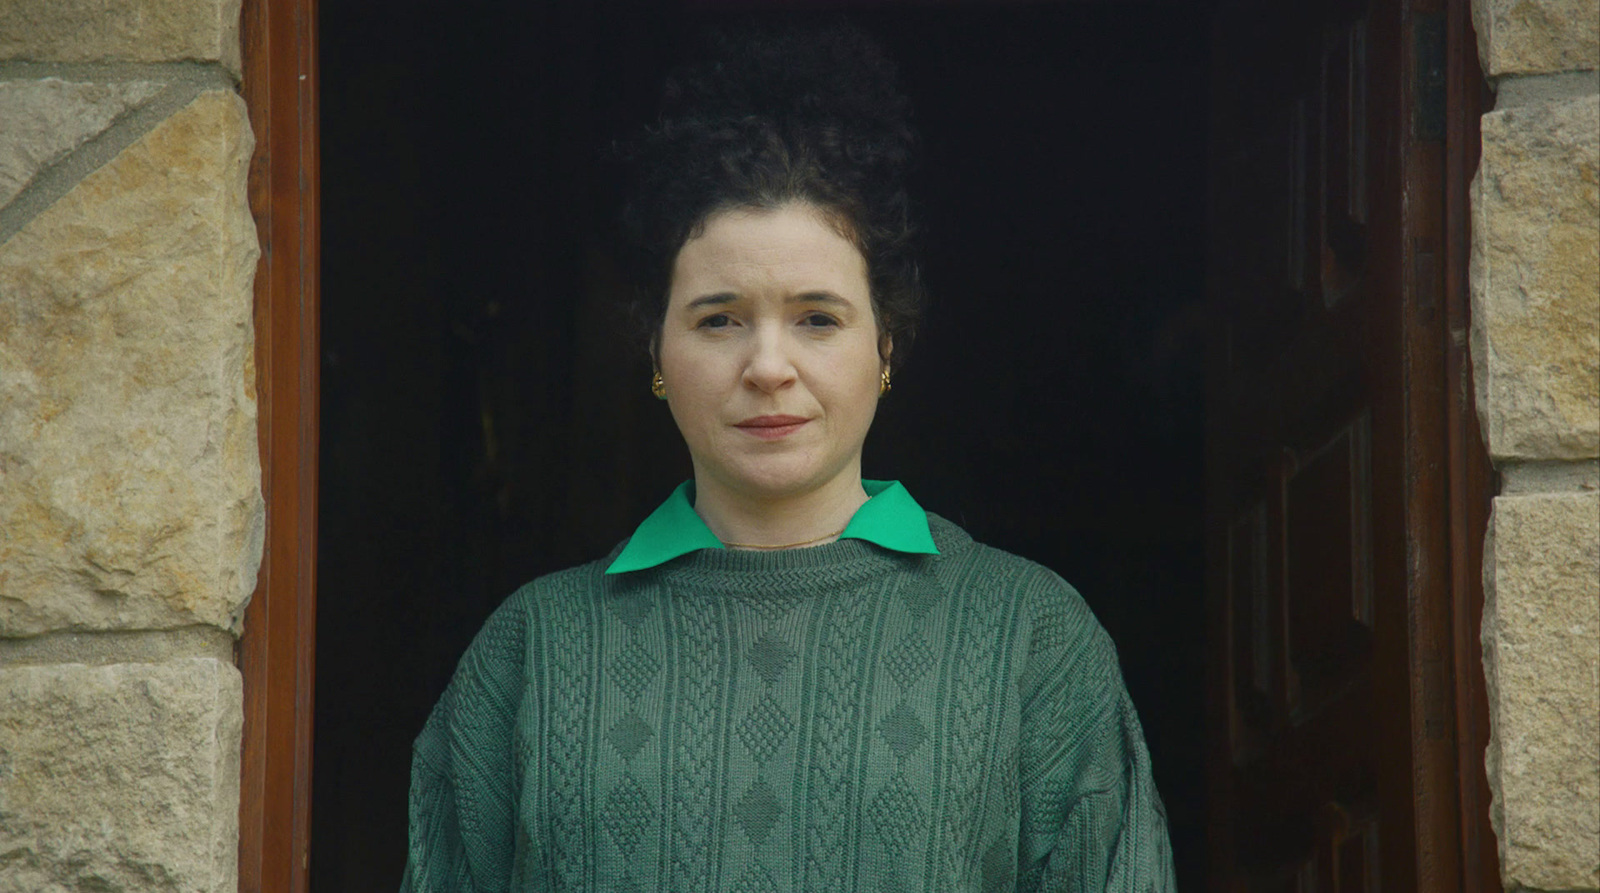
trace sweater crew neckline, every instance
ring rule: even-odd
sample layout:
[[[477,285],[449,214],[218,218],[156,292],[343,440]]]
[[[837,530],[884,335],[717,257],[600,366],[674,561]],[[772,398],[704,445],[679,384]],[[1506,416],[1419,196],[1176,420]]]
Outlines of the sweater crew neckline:
[[[869,497],[834,543],[811,547],[769,551],[729,550],[708,528],[693,508],[693,481],[684,481],[656,510],[641,523],[605,571],[608,576],[655,567],[693,552],[705,552],[704,558],[719,569],[763,571],[804,568],[856,557],[852,552],[861,551],[864,558],[872,552],[863,543],[871,543],[888,550],[910,554],[940,554],[929,526],[928,516],[899,481],[862,480],[862,485]]]

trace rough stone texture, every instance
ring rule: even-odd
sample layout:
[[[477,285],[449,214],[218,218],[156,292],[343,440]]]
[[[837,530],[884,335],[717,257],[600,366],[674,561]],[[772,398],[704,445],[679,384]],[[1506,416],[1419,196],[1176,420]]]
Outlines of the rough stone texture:
[[[232,665],[212,659],[191,659],[158,664],[56,665],[0,669],[0,893],[134,893],[233,893],[237,888],[237,851],[242,691],[241,677]]]
[[[210,657],[230,664],[234,662],[237,642],[229,632],[208,625],[168,630],[109,631],[65,631],[24,638],[0,638],[0,667],[70,663],[96,665],[127,663],[158,663],[181,658]]]
[[[6,205],[41,171],[89,139],[107,129],[117,117],[158,93],[162,85],[150,82],[98,83],[74,83],[54,78],[40,80],[0,82],[0,135],[0,206]]]
[[[1495,499],[1486,555],[1483,641],[1492,731],[1486,766],[1494,801],[1491,815],[1499,841],[1502,879],[1507,889],[1575,890],[1600,888],[1600,494],[1590,492],[1503,497]]]
[[[1580,491],[1600,491],[1600,460],[1557,462],[1500,463],[1496,469],[1500,474],[1500,495]]]
[[[241,99],[229,92],[208,92],[171,116],[0,245],[0,531],[0,636],[25,636],[56,629],[155,629],[206,624],[236,632],[260,561],[263,516],[255,424],[251,281],[259,251],[246,203],[246,168],[253,144]]]
[[[1511,77],[1502,79],[1495,85],[1494,109],[1501,110],[1513,107],[1564,101],[1589,96],[1600,93],[1600,71],[1591,70],[1544,75]]]
[[[1486,75],[1493,78],[1509,75],[1537,74],[1600,68],[1600,0],[1472,0],[1472,11],[1481,64]]]
[[[239,20],[241,0],[6,0],[0,3],[0,59],[52,62],[161,62],[187,60],[218,62],[237,77],[240,70]]]
[[[1579,459],[1600,456],[1600,186],[1600,97],[1508,109],[1482,116],[1483,157],[1473,185],[1472,354],[1479,413],[1491,455],[1497,459]]]

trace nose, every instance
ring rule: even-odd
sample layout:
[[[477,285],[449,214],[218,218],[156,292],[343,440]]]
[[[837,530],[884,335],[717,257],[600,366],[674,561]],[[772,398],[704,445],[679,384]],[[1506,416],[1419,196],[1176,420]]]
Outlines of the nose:
[[[742,382],[747,386],[768,393],[773,393],[793,383],[797,374],[786,340],[781,332],[770,326],[761,326],[752,340],[751,352],[745,365]]]

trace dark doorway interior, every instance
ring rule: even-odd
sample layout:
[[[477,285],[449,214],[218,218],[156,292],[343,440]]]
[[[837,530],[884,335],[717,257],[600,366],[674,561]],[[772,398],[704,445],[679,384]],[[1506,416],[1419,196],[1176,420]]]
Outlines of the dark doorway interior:
[[[573,0],[540,3],[400,2],[382,5],[323,0],[323,387],[312,890],[394,890],[403,864],[410,743],[483,617],[522,581],[605,554],[689,471],[685,451],[609,307],[617,287],[599,235],[616,197],[597,157],[608,140],[644,120],[663,72],[699,25],[733,15],[725,10]],[[1043,562],[1077,585],[1117,642],[1129,686],[1143,718],[1172,828],[1182,888],[1202,886],[1204,781],[1201,345],[1207,13],[1204,4],[872,4],[849,12],[897,58],[926,143],[916,194],[924,205],[931,316],[868,441],[867,476],[901,478],[924,506],[959,522],[980,540]]]

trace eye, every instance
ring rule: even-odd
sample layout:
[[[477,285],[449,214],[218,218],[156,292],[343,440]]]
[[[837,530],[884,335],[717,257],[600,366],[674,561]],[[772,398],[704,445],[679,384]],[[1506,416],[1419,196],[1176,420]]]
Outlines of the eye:
[[[824,313],[816,312],[805,315],[803,322],[805,326],[817,328],[836,327],[839,325],[838,320]]]
[[[697,323],[697,328],[721,328],[725,327],[731,323],[731,319],[727,313],[719,313],[706,317]]]

